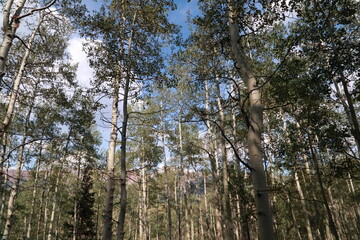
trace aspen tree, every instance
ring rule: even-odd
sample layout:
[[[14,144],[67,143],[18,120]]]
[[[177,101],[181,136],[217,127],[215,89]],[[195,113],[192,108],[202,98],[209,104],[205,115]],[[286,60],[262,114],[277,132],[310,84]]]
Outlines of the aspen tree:
[[[24,151],[29,129],[30,119],[32,112],[33,105],[31,105],[27,113],[25,121],[24,133],[20,147],[18,155],[17,164],[15,183],[10,193],[10,196],[8,202],[8,206],[5,224],[5,228],[4,230],[2,239],[7,240],[10,234],[11,220],[14,209],[15,197],[17,193],[21,178],[22,169],[24,162]],[[26,51],[21,63],[20,68],[17,74],[15,79],[13,92],[11,96],[6,115],[4,122],[10,123],[10,120],[14,111],[14,108],[16,97],[19,87],[21,79],[22,79],[26,64],[30,54],[30,49],[33,42],[36,34],[42,22],[42,17],[31,35],[28,43],[29,47]],[[40,83],[37,81],[33,95],[31,103],[34,104],[35,99],[37,92],[37,85]]]
[[[248,144],[251,168],[252,166],[251,176],[254,189],[255,200],[259,227],[259,238],[262,240],[270,240],[275,239],[273,228],[273,219],[268,197],[268,191],[262,157],[261,137],[263,125],[263,106],[261,100],[261,90],[258,85],[255,75],[250,66],[248,58],[240,45],[240,30],[238,26],[237,19],[238,18],[233,1],[229,0],[228,2],[229,30],[232,50],[236,63],[240,70],[241,75],[247,87],[249,98],[250,110],[248,132]]]

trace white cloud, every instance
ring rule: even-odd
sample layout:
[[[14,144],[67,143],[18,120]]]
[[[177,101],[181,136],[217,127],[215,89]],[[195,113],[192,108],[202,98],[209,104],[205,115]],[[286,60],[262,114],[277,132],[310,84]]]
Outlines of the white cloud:
[[[72,63],[76,63],[78,64],[77,75],[77,79],[80,85],[83,87],[89,88],[90,86],[90,81],[92,78],[93,74],[93,70],[90,68],[88,60],[86,54],[83,50],[82,42],[85,40],[79,37],[74,37],[70,39],[69,44],[67,50],[70,54],[72,59]]]

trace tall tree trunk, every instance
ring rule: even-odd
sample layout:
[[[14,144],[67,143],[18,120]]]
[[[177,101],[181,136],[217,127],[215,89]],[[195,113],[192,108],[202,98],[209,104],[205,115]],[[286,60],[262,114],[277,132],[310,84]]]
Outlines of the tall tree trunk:
[[[147,210],[148,212],[147,205],[147,182],[146,173],[145,160],[143,154],[141,154],[141,169],[140,174],[141,180],[140,178],[139,195],[139,208],[138,206],[139,212],[139,240],[147,240],[148,238],[149,227],[147,219]],[[141,142],[141,146],[143,146],[143,139]]]
[[[37,221],[37,226],[35,236],[36,234],[36,240],[39,240],[41,236],[41,231],[43,230],[45,232],[46,227],[46,223],[45,218],[43,221],[43,216],[45,216],[46,215],[42,213],[46,211],[47,210],[43,210],[46,209],[47,199],[46,189],[46,185],[44,185],[42,189],[40,197],[40,201],[38,213]],[[48,171],[45,167],[45,173],[44,182],[47,183],[48,177],[50,175],[51,169],[49,170]],[[42,227],[44,229],[41,229],[41,228]]]
[[[165,186],[167,202],[167,227],[168,225],[167,239],[171,240],[173,239],[172,232],[172,221],[171,208],[172,210],[171,201],[171,193],[169,184],[168,180],[167,180],[169,176],[168,172],[167,159],[166,153],[165,138],[165,129],[163,119],[163,105],[161,101],[161,116],[162,130],[161,137],[163,152],[164,169],[165,181]]]
[[[18,192],[18,187],[19,189],[20,182],[22,175],[22,169],[24,162],[24,152],[26,140],[28,136],[27,133],[27,128],[22,138],[21,145],[21,146],[18,153],[17,164],[14,182],[12,187],[8,201],[7,209],[7,213],[5,219],[5,225],[4,230],[2,236],[2,240],[6,240],[8,239],[10,234],[10,230],[12,226],[12,219],[14,211],[15,203],[15,199]]]
[[[309,214],[306,205],[305,198],[299,179],[297,169],[295,169],[294,172],[294,177],[296,188],[298,192],[300,199],[300,200],[302,211],[304,215],[306,231],[307,231],[307,236],[308,240],[313,240],[313,234],[312,236],[311,226],[309,218]]]
[[[305,196],[303,190],[301,186],[301,183],[299,179],[299,172],[298,167],[295,163],[295,167],[293,171],[294,173],[294,179],[296,187],[296,189],[299,195],[302,212],[304,215],[305,223],[305,227],[307,232],[307,236],[308,240],[313,240],[312,230],[311,227],[309,213],[306,205]],[[289,135],[285,119],[283,117],[283,126],[285,134],[288,140],[287,141],[290,145],[290,141],[288,137]],[[306,167],[306,171],[309,171],[307,156],[306,156],[305,152],[302,152],[304,162],[307,164]],[[298,135],[298,139],[302,138],[301,137],[300,126],[299,122],[296,122],[297,131]]]
[[[333,79],[335,86],[342,104],[345,110],[349,124],[357,146],[357,157],[360,157],[360,128],[359,123],[357,117],[356,111],[354,106],[354,102],[350,92],[348,88],[346,78],[342,69],[340,69],[340,81],[342,85],[345,96],[345,98],[339,89],[338,85],[335,79]],[[333,21],[330,19],[328,22],[328,27],[332,48],[336,62],[341,62],[338,56],[338,47],[335,42],[334,37],[334,29],[335,29]]]
[[[118,219],[117,236],[117,240],[123,240],[125,235],[125,222],[126,208],[127,200],[126,177],[126,149],[127,137],[128,113],[128,100],[130,81],[131,77],[128,71],[125,80],[124,88],[123,109],[123,119],[121,131],[121,137],[120,170],[120,211]]]
[[[238,228],[238,238],[241,239],[246,240],[250,240],[249,221],[249,220],[246,213],[246,208],[247,204],[246,202],[241,200],[240,190],[236,196],[237,211],[240,221],[237,222]],[[236,123],[236,114],[235,110],[236,106],[236,102],[234,101],[235,97],[233,99],[233,96],[231,102],[232,112],[231,110],[232,118],[232,126],[233,130],[232,134],[234,139],[234,142],[237,142]],[[243,163],[241,163],[239,158],[235,157],[236,164],[235,165],[236,176],[245,184],[247,178],[246,169],[244,170],[244,174],[242,174],[241,165]],[[236,90],[239,88],[237,88],[234,83],[230,84],[231,92],[231,93],[235,95],[241,93]],[[234,149],[233,148],[234,155],[236,154]]]
[[[119,76],[116,80],[114,87],[112,107],[112,114],[111,127],[109,149],[108,153],[107,170],[107,181],[106,194],[104,214],[104,220],[103,227],[102,240],[112,240],[113,211],[113,203],[115,184],[114,175],[115,157],[117,137],[118,127],[118,113],[119,93],[120,81]]]
[[[8,138],[7,134],[5,134],[2,144],[1,160],[0,179],[0,223],[2,226],[3,222],[3,215],[5,208],[5,204],[7,196],[6,192],[6,188],[8,179],[8,170],[10,166],[10,161],[9,159],[5,160],[6,151],[8,151],[6,149],[10,147],[11,142]],[[4,172],[4,165],[6,162],[5,173]]]
[[[235,235],[234,233],[234,229],[231,210],[230,198],[229,187],[228,164],[226,145],[226,141],[224,136],[220,136],[222,167],[223,179],[223,195],[225,218],[224,217],[226,236],[226,240],[233,240]],[[221,134],[225,134],[225,127],[224,120],[225,122],[224,111],[221,101],[220,89],[220,85],[219,80],[217,75],[216,78],[216,87],[217,101],[217,105],[219,113],[219,125]]]
[[[185,220],[184,234],[185,240],[190,240],[190,232],[189,213],[188,203],[187,188],[188,178],[187,174],[185,170],[186,168],[183,157],[183,144],[182,133],[181,114],[181,110],[179,110],[179,118],[178,122],[179,136],[179,140],[180,160],[180,168],[181,174],[185,179],[180,178],[180,181],[184,181],[183,192],[183,197],[182,197],[184,204],[184,222]],[[180,186],[183,183],[179,182]]]
[[[57,216],[55,216],[57,208],[58,202],[58,194],[61,176],[62,174],[62,166],[59,167],[56,177],[55,187],[51,203],[51,211],[48,228],[47,232],[47,236],[46,238],[47,240],[51,240],[55,234],[54,235],[55,217]]]
[[[40,145],[39,155],[36,163],[35,176],[34,182],[32,195],[31,206],[29,217],[26,234],[26,239],[29,240],[34,238],[31,238],[32,225],[33,225],[32,221],[33,221],[35,209],[35,205],[38,189],[38,183],[40,171],[40,168],[42,160],[42,149],[43,151],[42,144],[43,142],[41,141],[39,145]],[[41,223],[36,223],[39,224]]]
[[[16,32],[19,26],[20,22],[17,18],[19,17],[25,4],[26,0],[20,0],[16,5],[16,9],[14,15],[10,17],[11,13],[10,13],[12,5],[13,5],[13,0],[7,0],[3,12],[3,25],[2,29],[4,33],[3,38],[3,40],[0,47],[0,82],[2,82],[3,77],[5,74],[5,67],[7,59],[13,40],[15,37]],[[0,132],[1,132],[5,129],[0,128]],[[1,90],[1,86],[0,84],[0,88]]]
[[[248,133],[248,146],[250,159],[250,163],[252,168],[251,174],[254,191],[256,208],[258,221],[259,235],[259,240],[273,240],[275,239],[273,227],[273,222],[272,211],[269,202],[268,191],[262,157],[262,152],[261,139],[263,124],[263,106],[261,100],[261,93],[254,74],[248,62],[248,58],[240,44],[239,28],[236,20],[238,16],[237,15],[234,7],[233,0],[228,0],[229,23],[229,27],[232,50],[234,55],[234,59],[240,70],[240,73],[246,84],[249,98],[250,110]]]
[[[36,26],[31,35],[28,41],[27,48],[21,62],[20,67],[17,73],[14,81],[12,90],[10,96],[9,102],[7,106],[7,110],[0,126],[0,143],[4,145],[2,145],[2,152],[0,160],[0,164],[2,165],[5,159],[4,158],[6,151],[6,141],[5,134],[11,123],[14,111],[20,84],[24,73],[27,62],[31,52],[31,48],[37,32],[42,22],[42,17],[39,22]],[[0,167],[0,182],[2,182],[3,176],[2,167]],[[0,194],[4,192],[2,184],[0,184]],[[1,52],[0,54],[0,64],[1,62]],[[0,67],[0,74],[1,72],[1,65]],[[0,197],[1,199],[1,194]]]
[[[214,217],[215,221],[214,232],[217,240],[223,238],[221,215],[222,210],[221,205],[221,197],[219,187],[219,176],[218,163],[217,154],[218,150],[216,142],[211,143],[213,134],[212,131],[212,127],[210,123],[209,119],[206,119],[207,133],[208,142],[206,144],[207,151],[209,155],[210,159],[211,171],[214,183],[215,199],[215,212]],[[205,107],[207,112],[210,113],[210,105],[209,92],[210,94],[209,88],[208,81],[205,81]]]
[[[60,180],[61,180],[64,162],[66,158],[68,155],[70,140],[72,132],[72,128],[70,125],[70,127],[65,146],[64,153],[62,157],[59,161],[60,161],[60,163],[56,177],[55,187],[54,189],[53,196],[51,202],[51,212],[49,221],[49,225],[47,233],[47,240],[51,240],[54,235],[56,238],[56,222],[55,215],[59,207],[58,204],[58,194],[60,186]]]
[[[30,105],[27,113],[25,119],[24,133],[21,141],[17,159],[17,165],[15,181],[11,190],[10,195],[8,202],[8,206],[6,218],[5,222],[5,226],[2,239],[5,240],[7,239],[10,233],[11,223],[12,218],[15,204],[15,199],[17,194],[21,179],[22,172],[22,168],[24,164],[24,152],[28,136],[28,132],[30,127],[30,119],[35,101],[37,90],[38,85],[40,81],[38,80],[35,84],[34,88],[33,95],[29,101]],[[21,66],[25,66],[27,59],[29,55],[25,53]],[[36,29],[33,33],[29,42],[30,44],[34,38],[34,33],[38,30]],[[22,75],[23,70],[22,70],[20,75]],[[41,24],[39,23],[38,27]]]
[[[298,239],[298,240],[302,240],[302,236],[300,232],[300,227],[296,218],[295,214],[291,205],[290,196],[289,198],[290,193],[287,193],[287,202],[290,209],[289,209],[291,214],[294,226],[296,230],[295,229]]]
[[[128,100],[130,88],[130,81],[132,80],[131,69],[124,69],[120,67],[121,71],[125,71],[126,73],[124,86],[123,103],[123,113],[122,111],[123,118],[121,132],[120,165],[120,212],[118,218],[118,223],[116,237],[117,240],[123,240],[125,236],[125,219],[126,213],[127,197],[126,180],[127,176],[126,165],[126,155],[127,133],[127,128],[129,115],[128,114]],[[135,9],[131,25],[131,30],[127,42],[127,58],[130,58],[132,49],[132,45],[135,29],[134,31],[135,22],[137,18],[137,11]],[[122,42],[123,46],[119,47],[122,49],[121,52],[125,53],[125,42]],[[125,25],[127,19],[123,13],[122,18]],[[122,7],[125,8],[124,2],[122,2]],[[120,54],[121,57],[124,54]]]
[[[310,151],[311,155],[315,168],[316,175],[318,182],[325,207],[326,212],[328,217],[329,224],[331,232],[336,240],[340,240],[336,227],[330,207],[328,202],[328,198],[326,195],[325,189],[323,183],[321,175],[319,163],[313,147],[313,141],[311,136],[309,135],[312,133],[308,133],[308,138]]]

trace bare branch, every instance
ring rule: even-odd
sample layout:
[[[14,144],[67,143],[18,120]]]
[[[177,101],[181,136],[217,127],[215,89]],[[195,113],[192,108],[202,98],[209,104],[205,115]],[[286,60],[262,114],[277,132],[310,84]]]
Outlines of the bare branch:
[[[46,5],[46,6],[34,9],[27,13],[17,17],[16,19],[19,20],[25,17],[29,16],[38,11],[39,11],[49,8],[54,4],[55,4],[56,0],[51,1],[49,4]]]

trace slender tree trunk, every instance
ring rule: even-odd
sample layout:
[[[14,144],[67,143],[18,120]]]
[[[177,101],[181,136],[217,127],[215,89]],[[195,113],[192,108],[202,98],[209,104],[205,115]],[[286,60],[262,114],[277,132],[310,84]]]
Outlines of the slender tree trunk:
[[[215,212],[214,217],[215,221],[214,232],[217,240],[218,239],[222,239],[223,237],[222,225],[221,218],[221,210],[222,212],[221,205],[221,197],[219,187],[219,176],[218,163],[217,154],[218,150],[216,142],[210,143],[212,140],[212,127],[208,118],[205,122],[206,123],[207,129],[207,135],[209,140],[206,145],[207,150],[209,154],[210,159],[211,171],[214,183],[215,199]],[[209,94],[209,90],[208,81],[205,81],[205,107],[207,112],[210,112]],[[210,145],[214,145],[213,147]]]
[[[12,5],[13,5],[13,0],[7,0],[3,12],[3,25],[2,29],[4,33],[3,38],[3,40],[0,47],[0,82],[2,82],[3,77],[5,74],[5,67],[7,59],[13,40],[15,37],[16,32],[19,26],[20,22],[17,18],[18,17],[19,17],[25,4],[26,0],[20,0],[16,5],[16,9],[13,16],[10,17],[11,13],[10,13]],[[1,132],[4,130],[1,126],[0,131]],[[1,84],[0,87],[1,89]]]
[[[226,239],[229,240],[233,240],[235,235],[234,233],[234,229],[231,210],[230,198],[229,187],[228,164],[227,154],[226,147],[226,141],[224,137],[225,136],[220,136],[221,152],[222,159],[223,187],[223,195],[225,218],[225,223]],[[218,77],[216,77],[217,82],[216,83],[217,103],[219,114],[219,127],[221,128],[221,132],[225,135],[224,116],[224,112],[221,101],[219,81]]]
[[[295,214],[291,205],[290,197],[289,196],[289,192],[287,195],[287,202],[290,209],[290,211],[292,218],[295,229],[298,239],[298,240],[302,240],[302,236],[300,232],[300,227],[296,218]]]
[[[73,240],[77,240],[78,238],[78,202],[79,202],[78,198],[76,194],[79,192],[81,183],[80,184],[81,178],[81,157],[77,156],[74,158],[77,158],[78,162],[77,163],[77,172],[76,179],[75,194],[73,212],[73,230],[72,228],[73,234]]]
[[[51,203],[51,212],[50,216],[48,229],[47,236],[47,240],[51,240],[54,234],[55,217],[57,206],[57,197],[59,189],[60,181],[62,170],[62,165],[58,170],[56,177],[55,188],[53,193],[53,197]]]
[[[2,122],[0,125],[0,138],[2,141],[4,134],[10,125],[11,123],[15,105],[17,98],[19,88],[27,62],[31,52],[31,48],[37,32],[42,22],[42,18],[41,17],[38,23],[32,33],[27,44],[27,48],[21,62],[20,67],[14,81],[12,90],[10,95],[10,99],[8,104],[6,113]],[[0,75],[3,70],[1,68],[1,63],[3,59],[1,56],[1,53],[2,49],[0,49]],[[21,0],[19,4],[24,4],[25,0]],[[5,41],[7,37],[10,37],[8,36],[3,40]]]
[[[42,17],[39,22],[33,31],[28,41],[27,48],[21,62],[20,67],[15,78],[10,96],[10,98],[4,118],[0,126],[0,143],[2,143],[2,152],[0,162],[1,166],[3,164],[6,151],[6,143],[6,139],[5,134],[11,123],[14,111],[20,84],[24,73],[27,62],[31,52],[31,48],[37,32],[42,22]],[[2,167],[0,167],[0,183],[3,178]],[[2,71],[1,68],[1,48],[0,51],[0,75]],[[0,185],[0,194],[4,192],[2,184]],[[0,79],[1,82],[1,76]]]
[[[303,192],[299,178],[299,170],[298,170],[296,165],[295,164],[295,169],[293,170],[294,174],[294,179],[296,187],[296,189],[299,195],[302,212],[304,215],[305,223],[305,227],[307,232],[307,236],[308,240],[312,240],[314,239],[312,233],[310,221],[309,213],[306,206],[305,196]],[[287,138],[288,139],[289,134],[288,134],[286,122],[287,121],[283,120],[284,126],[284,131]],[[300,125],[297,121],[296,123],[299,140],[301,136],[300,128]],[[307,157],[305,153],[303,151],[303,161],[307,163]],[[308,166],[307,164],[306,166],[306,171],[309,171]],[[288,144],[290,144],[290,140],[287,140]],[[288,200],[288,201],[290,205],[290,200]]]
[[[141,175],[139,190],[139,208],[138,206],[139,212],[139,240],[147,240],[148,235],[149,231],[149,225],[147,219],[147,210],[148,212],[147,205],[147,183],[145,161],[143,154],[141,154],[141,166],[140,177]],[[141,146],[143,146],[143,141],[142,139]]]
[[[39,178],[41,161],[42,161],[42,142],[41,140],[40,145],[39,156],[36,163],[36,168],[33,190],[32,194],[31,207],[29,217],[26,234],[26,239],[29,240],[33,238],[31,238],[32,224],[34,223],[32,223],[34,215],[35,209],[35,204],[38,190],[38,186],[37,186]]]
[[[131,77],[129,71],[125,79],[123,106],[123,119],[121,131],[121,142],[120,165],[120,211],[118,219],[117,236],[117,240],[123,240],[125,235],[125,219],[127,199],[126,178],[126,150],[127,136],[128,114],[128,100],[130,81]]]
[[[347,83],[346,78],[342,69],[340,69],[340,80],[345,95],[345,98],[341,92],[335,79],[333,79],[334,84],[339,95],[339,97],[345,110],[350,127],[356,143],[357,149],[357,157],[360,157],[359,150],[360,152],[360,128],[359,123],[358,121],[353,99],[349,90],[348,87]],[[332,20],[329,20],[328,24],[328,28],[332,47],[334,53],[334,57],[337,62],[342,62],[339,60],[338,53],[338,47],[335,43],[333,33],[334,35],[334,24]]]
[[[24,134],[23,135],[18,154],[17,161],[17,165],[15,181],[11,190],[10,195],[8,202],[8,206],[6,218],[5,222],[5,226],[2,239],[4,240],[8,239],[10,232],[10,230],[12,223],[11,221],[12,219],[15,203],[15,199],[18,192],[18,189],[20,184],[22,172],[22,168],[24,164],[24,152],[28,136],[28,132],[30,127],[30,118],[32,113],[33,105],[35,101],[37,89],[39,82],[38,80],[34,88],[34,92],[32,98],[29,102],[30,102],[30,106],[27,113],[25,120]],[[25,54],[25,61],[21,63],[23,64],[25,65],[28,55]],[[30,44],[34,38],[34,34],[32,37],[29,41]],[[33,34],[37,31],[35,29]]]
[[[180,159],[180,168],[181,174],[184,178],[185,176],[183,189],[184,215],[184,219],[185,223],[184,234],[185,240],[190,240],[190,232],[189,213],[188,203],[187,188],[188,178],[187,174],[185,170],[185,165],[183,157],[183,146],[182,133],[181,114],[181,109],[179,112],[178,128],[179,130],[179,139]],[[183,183],[178,183],[181,184]]]
[[[335,239],[335,240],[339,240],[340,239],[336,227],[330,207],[328,201],[328,199],[325,192],[325,188],[324,188],[320,170],[320,167],[318,162],[317,157],[313,148],[313,142],[311,137],[309,133],[308,136],[310,151],[315,168],[316,174],[320,188],[321,193],[325,207],[328,218],[330,229]]]
[[[46,227],[45,214],[43,215],[43,212],[45,212],[47,201],[46,187],[46,185],[44,185],[42,190],[40,198],[39,210],[38,213],[37,221],[36,238],[34,239],[38,240],[40,239],[41,233],[41,227],[43,228],[42,230],[45,231]],[[49,170],[46,169],[45,172],[44,183],[47,183],[48,177],[50,175],[51,169]],[[44,220],[43,222],[43,217],[44,215]]]
[[[96,231],[96,240],[101,239],[101,234],[99,225],[100,219],[99,220],[100,212],[100,202],[101,190],[100,187],[97,193],[97,199],[96,216],[96,225],[95,229],[96,227],[95,233]]]
[[[237,208],[237,213],[239,217],[240,221],[239,220],[237,224],[238,226],[238,238],[244,240],[250,240],[249,221],[249,220],[246,213],[246,207],[247,203],[243,201],[241,201],[240,190],[239,192],[236,196]],[[241,164],[240,160],[236,157],[234,158],[236,162],[235,166],[235,170],[237,174],[237,178],[241,179],[244,183],[245,186],[247,176],[246,173],[246,169],[244,170],[244,174],[242,174],[241,165]],[[236,135],[237,137],[236,128],[236,115],[235,110],[236,106],[236,102],[232,99],[231,105],[232,107],[232,123],[233,133],[234,142],[237,142]],[[230,84],[231,92],[232,93],[236,94],[240,94],[240,93],[236,91],[236,86],[233,85],[235,84]],[[234,149],[234,155],[236,154]]]
[[[128,100],[130,88],[130,82],[132,78],[131,74],[132,74],[130,69],[127,69],[126,74],[124,86],[123,103],[123,113],[122,111],[123,118],[121,132],[120,165],[120,212],[118,218],[118,223],[116,237],[117,240],[123,240],[125,236],[125,219],[126,213],[127,197],[126,180],[127,176],[126,165],[126,155],[127,133],[127,128],[129,115],[128,114]],[[131,55],[132,45],[134,34],[134,25],[137,18],[137,12],[135,9],[131,25],[131,29],[127,43],[127,51],[128,49],[127,55],[128,59]],[[125,25],[126,19],[125,15],[122,15],[123,21]],[[124,52],[125,46],[121,46]],[[124,41],[122,45],[125,45]],[[122,71],[125,71],[123,68]]]
[[[113,203],[115,184],[114,176],[115,156],[117,138],[118,126],[118,109],[120,80],[118,76],[115,83],[113,95],[112,110],[112,114],[111,127],[109,148],[107,166],[107,183],[105,204],[104,215],[103,231],[102,236],[102,240],[112,240],[113,211]]]
[[[68,150],[70,142],[70,138],[72,133],[72,128],[70,127],[67,139],[65,146],[64,153],[62,157],[59,161],[60,161],[60,163],[56,177],[56,179],[55,186],[51,203],[51,212],[49,221],[49,225],[47,235],[47,240],[51,240],[53,236],[56,236],[56,230],[54,231],[55,226],[56,228],[56,222],[55,215],[58,208],[58,194],[60,186],[60,181],[62,176],[63,166],[65,160],[68,154]]]
[[[182,239],[181,223],[182,217],[181,208],[182,202],[181,204],[181,199],[178,195],[180,191],[180,183],[179,183],[181,178],[180,175],[179,170],[177,170],[177,173],[175,178],[174,179],[174,187],[175,185],[174,197],[176,205],[177,221],[177,239],[180,240]]]
[[[12,189],[11,188],[9,199],[8,198],[7,213],[5,219],[5,225],[3,233],[2,240],[6,240],[8,239],[10,234],[10,230],[12,226],[12,218],[14,210],[15,204],[15,199],[18,192],[18,190],[20,183],[22,171],[22,169],[24,162],[24,152],[25,144],[27,137],[27,131],[24,132],[23,138],[21,142],[21,146],[19,150],[18,156],[17,163],[16,173]]]
[[[1,205],[0,210],[0,223],[3,224],[2,222],[3,220],[3,215],[5,208],[6,196],[6,187],[8,179],[9,160],[6,161],[5,158],[6,153],[8,146],[11,142],[8,138],[7,134],[5,134],[3,140],[1,147],[2,147],[1,157],[0,176],[0,202]],[[7,163],[6,166],[5,175],[4,172],[4,166],[5,162]]]
[[[240,44],[240,39],[239,35],[240,31],[236,20],[238,16],[237,15],[233,4],[233,0],[228,0],[229,22],[229,26],[232,50],[236,64],[240,70],[240,73],[246,84],[249,98],[250,110],[248,133],[248,146],[250,159],[252,180],[254,190],[259,232],[259,240],[273,240],[275,239],[273,227],[273,222],[272,211],[269,202],[268,191],[262,157],[262,152],[261,139],[263,124],[263,106],[261,100],[261,93],[254,74],[248,62],[248,58]]]
[[[338,205],[335,201],[333,197],[332,192],[330,187],[327,187],[326,190],[326,192],[329,197],[329,207],[333,209],[334,222],[339,235],[339,239],[345,239],[346,237],[344,230],[340,222],[339,223],[340,218],[339,211],[340,209]]]
[[[312,234],[310,221],[309,218],[309,214],[306,206],[305,197],[300,183],[298,175],[297,170],[294,170],[294,178],[296,186],[296,188],[300,198],[301,208],[302,206],[302,211],[304,215],[306,231],[307,231],[307,236],[308,240],[312,240],[314,239]]]
[[[166,193],[167,203],[167,224],[168,228],[167,239],[171,240],[173,239],[172,232],[172,221],[171,208],[172,210],[171,201],[171,193],[168,180],[169,175],[168,172],[166,152],[165,141],[165,128],[162,120],[162,132],[161,137],[162,141],[163,155],[164,166],[165,184]],[[163,112],[161,109],[161,119],[164,119],[163,118]],[[162,103],[161,101],[161,108],[163,108]]]
[[[49,185],[46,193],[45,200],[45,201],[43,217],[44,220],[43,221],[44,224],[42,225],[45,227],[43,227],[39,225],[38,228],[39,229],[41,230],[41,236],[43,240],[46,240],[48,228],[49,228],[49,207],[48,207],[50,203],[50,187]],[[54,169],[51,167],[49,171],[49,176],[54,173]]]

